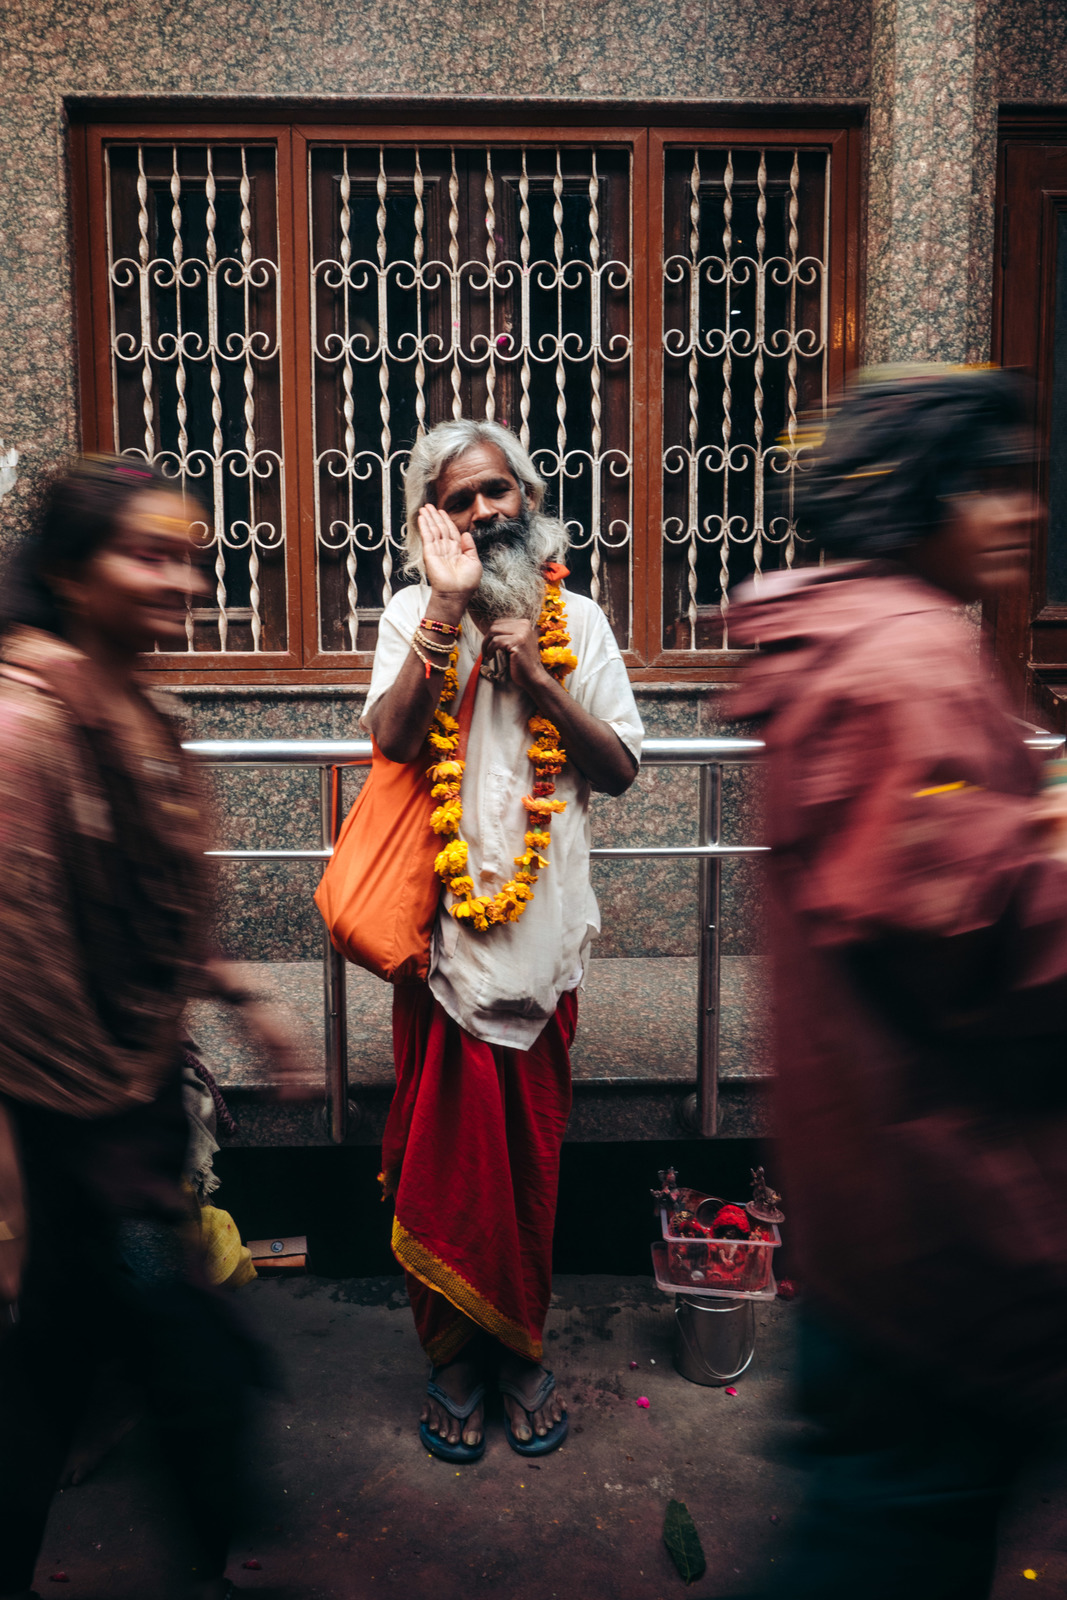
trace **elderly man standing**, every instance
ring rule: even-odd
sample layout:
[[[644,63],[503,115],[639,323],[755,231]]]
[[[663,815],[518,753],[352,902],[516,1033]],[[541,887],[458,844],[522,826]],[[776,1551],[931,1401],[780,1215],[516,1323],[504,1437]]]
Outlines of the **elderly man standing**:
[[[441,701],[456,711],[481,658],[461,786],[457,771],[438,772],[440,796],[457,820],[438,864],[446,882],[434,936],[428,983],[398,984],[393,1002],[397,1089],[384,1136],[383,1182],[396,1201],[392,1248],[405,1269],[418,1334],[433,1367],[419,1433],[429,1451],[459,1464],[484,1454],[484,1386],[495,1375],[504,1404],[508,1442],[521,1455],[543,1454],[563,1443],[568,1422],[552,1376],[541,1365],[543,1328],[551,1291],[551,1253],[561,1145],[571,1102],[569,1051],[576,1028],[578,987],[599,917],[589,878],[589,802],[592,789],[619,796],[636,777],[643,731],[621,656],[603,612],[592,600],[562,590],[566,529],[540,512],[545,489],[529,456],[512,434],[494,423],[457,420],[441,424],[415,443],[406,479],[408,567],[421,581],[395,595],[383,613],[364,721],[386,758],[399,762],[439,763],[455,727]]]

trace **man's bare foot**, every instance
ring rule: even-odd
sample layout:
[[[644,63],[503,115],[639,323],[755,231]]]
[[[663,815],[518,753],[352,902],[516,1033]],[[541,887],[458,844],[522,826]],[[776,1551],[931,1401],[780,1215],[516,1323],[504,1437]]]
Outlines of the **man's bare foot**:
[[[423,1404],[420,1421],[426,1424],[428,1430],[450,1445],[462,1443],[473,1448],[481,1443],[484,1433],[484,1404],[480,1403],[464,1423],[451,1415],[438,1401],[427,1395]],[[460,1359],[434,1370],[434,1382],[459,1406],[464,1407],[477,1385],[483,1381],[482,1365],[480,1359]]]
[[[525,1406],[509,1394],[502,1392],[501,1398],[513,1434],[520,1443],[528,1443],[535,1435],[541,1439],[564,1418],[566,1408],[556,1389],[552,1390],[539,1410],[529,1410],[545,1377],[545,1369],[537,1363],[524,1360],[511,1352],[505,1352],[501,1359],[499,1373],[501,1379],[515,1386],[529,1404]]]

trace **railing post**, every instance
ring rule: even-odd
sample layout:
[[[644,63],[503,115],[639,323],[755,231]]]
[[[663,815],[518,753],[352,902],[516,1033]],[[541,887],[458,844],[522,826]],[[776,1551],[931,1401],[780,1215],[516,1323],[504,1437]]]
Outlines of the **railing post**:
[[[720,959],[721,859],[705,857],[699,863],[699,893],[698,1029],[697,1050],[697,1126],[701,1137],[713,1137],[717,1130],[717,1104],[720,1028]],[[701,765],[699,772],[699,844],[704,845],[720,844],[722,805],[722,766],[715,763]]]
[[[347,1137],[349,1121],[346,990],[346,966],[344,957],[334,948],[329,933],[324,932],[323,978],[325,1041],[326,1108],[330,1138],[336,1144],[342,1144]],[[336,843],[341,823],[341,769],[335,765],[320,768],[320,803],[322,848],[331,850]]]

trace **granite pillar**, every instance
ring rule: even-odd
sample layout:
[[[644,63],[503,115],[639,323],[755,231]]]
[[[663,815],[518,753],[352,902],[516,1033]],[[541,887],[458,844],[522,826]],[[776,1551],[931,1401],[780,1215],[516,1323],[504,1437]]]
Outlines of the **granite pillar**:
[[[864,358],[867,363],[891,361],[980,361],[988,359],[991,316],[993,222],[997,121],[997,7],[993,0],[875,0],[873,12],[867,306]]]

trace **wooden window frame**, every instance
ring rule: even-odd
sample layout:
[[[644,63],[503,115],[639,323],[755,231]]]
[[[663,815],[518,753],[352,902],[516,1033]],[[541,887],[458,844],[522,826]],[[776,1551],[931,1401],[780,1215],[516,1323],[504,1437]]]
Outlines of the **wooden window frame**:
[[[310,279],[310,242],[306,223],[309,145],[350,141],[474,143],[604,143],[632,148],[633,351],[632,436],[633,459],[632,647],[623,654],[633,682],[725,684],[735,681],[748,652],[662,648],[661,641],[663,551],[661,445],[662,416],[663,210],[664,158],[672,145],[821,146],[831,154],[829,293],[831,393],[857,361],[861,299],[860,260],[865,107],[857,103],[809,110],[787,106],[740,114],[736,108],[682,105],[544,103],[521,107],[523,122],[509,122],[507,102],[367,102],[361,106],[216,103],[207,109],[178,101],[100,101],[88,98],[68,101],[82,448],[113,449],[109,355],[107,246],[104,230],[104,149],[109,139],[275,145],[277,156],[280,276],[294,286],[282,299],[281,342],[282,429],[287,475],[286,510],[287,650],[238,660],[234,654],[197,652],[194,667],[183,652],[149,674],[162,685],[273,686],[344,682],[354,687],[369,682],[370,657],[318,649],[317,559],[314,522],[310,318],[300,314],[301,289]]]
[[[1067,108],[1004,105],[999,114],[993,262],[991,355],[994,362],[1017,363],[1024,348],[1029,358],[1023,369],[1035,384],[1035,425],[1039,446],[1033,466],[1033,487],[1041,508],[1033,530],[1030,583],[985,602],[985,619],[992,629],[995,655],[1021,714],[1061,730],[1067,727],[1067,604],[1047,601],[1049,463],[1041,443],[1050,437],[1052,398],[1050,347],[1055,305],[1054,254],[1045,248],[1058,216],[1067,206],[1067,196],[1061,183],[1053,190],[1043,189],[1038,207],[1037,234],[1029,243],[1029,255],[1039,269],[1036,295],[1020,300],[1006,297],[1005,276],[1018,265],[1012,249],[1012,231],[1018,222],[1018,201],[1010,188],[1010,156],[1043,146],[1067,151]]]

